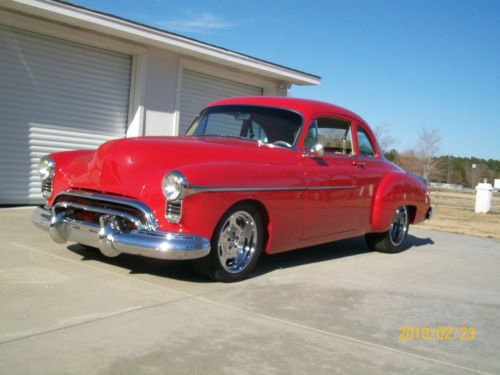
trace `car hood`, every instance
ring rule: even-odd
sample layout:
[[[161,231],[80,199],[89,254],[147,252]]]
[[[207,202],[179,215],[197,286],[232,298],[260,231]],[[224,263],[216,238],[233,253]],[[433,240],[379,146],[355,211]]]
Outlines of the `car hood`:
[[[211,164],[224,161],[229,162],[233,161],[255,163],[272,160],[278,155],[284,152],[289,155],[290,151],[275,147],[261,146],[256,142],[245,140],[215,137],[140,137],[115,140],[103,144],[94,152],[83,158],[78,158],[65,168],[66,187],[106,192],[138,198],[150,194],[161,194],[161,181],[165,173],[174,169],[183,171],[196,164]]]

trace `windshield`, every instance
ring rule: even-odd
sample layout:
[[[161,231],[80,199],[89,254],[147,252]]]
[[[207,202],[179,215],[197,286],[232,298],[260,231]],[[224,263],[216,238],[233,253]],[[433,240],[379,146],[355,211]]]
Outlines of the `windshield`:
[[[289,110],[267,107],[240,105],[225,105],[227,106],[212,107],[203,111],[190,127],[185,135],[196,136],[214,136],[238,138],[265,142],[285,147],[292,147],[298,137],[302,123],[302,117],[298,114]]]

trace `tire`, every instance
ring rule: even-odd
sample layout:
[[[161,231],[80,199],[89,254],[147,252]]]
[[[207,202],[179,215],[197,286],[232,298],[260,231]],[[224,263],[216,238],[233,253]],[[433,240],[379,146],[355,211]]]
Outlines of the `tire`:
[[[366,234],[365,237],[368,247],[372,250],[387,253],[398,253],[405,249],[405,242],[409,227],[409,218],[408,211],[406,206],[400,206],[395,212],[388,231],[381,233],[374,233]]]
[[[225,282],[233,282],[242,280],[247,278],[257,263],[262,250],[264,233],[263,230],[262,218],[256,208],[250,204],[246,203],[242,203],[234,206],[227,211],[222,217],[216,227],[212,236],[211,243],[211,251],[207,256],[199,259],[193,260],[193,265],[197,272],[213,280]]]

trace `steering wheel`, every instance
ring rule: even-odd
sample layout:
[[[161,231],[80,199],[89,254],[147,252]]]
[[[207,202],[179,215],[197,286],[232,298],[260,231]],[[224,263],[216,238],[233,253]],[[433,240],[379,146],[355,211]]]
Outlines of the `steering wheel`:
[[[285,141],[279,140],[280,141],[276,141],[271,144],[275,145],[282,146],[289,148],[293,147],[292,146],[292,145]]]

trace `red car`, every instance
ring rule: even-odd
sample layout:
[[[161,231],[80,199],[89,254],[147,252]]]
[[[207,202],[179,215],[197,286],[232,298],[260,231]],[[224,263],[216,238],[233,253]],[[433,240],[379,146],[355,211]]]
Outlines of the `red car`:
[[[48,231],[55,242],[71,241],[98,248],[104,255],[112,257],[124,253],[164,259],[192,259],[196,269],[207,277],[222,281],[241,280],[250,274],[262,252],[272,254],[365,234],[369,248],[392,253],[402,250],[409,226],[431,216],[430,198],[425,182],[386,160],[367,124],[357,115],[343,108],[316,101],[278,97],[240,97],[220,100],[211,104],[200,113],[183,137],[144,137],[120,139],[105,143],[96,150],[83,150],[55,153],[42,158],[39,171],[42,179],[42,194],[49,202],[35,210],[33,222]]]

